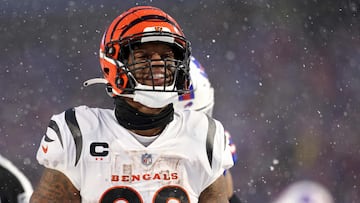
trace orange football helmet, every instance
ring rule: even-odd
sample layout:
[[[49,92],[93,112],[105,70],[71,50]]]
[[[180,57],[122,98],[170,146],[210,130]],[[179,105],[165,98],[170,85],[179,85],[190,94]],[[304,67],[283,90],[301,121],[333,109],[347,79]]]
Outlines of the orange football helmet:
[[[123,13],[114,20],[106,30],[101,41],[100,48],[100,63],[105,81],[102,81],[108,84],[107,89],[109,94],[114,97],[123,94],[131,94],[135,91],[149,91],[172,92],[176,92],[180,94],[187,92],[190,84],[189,73],[190,51],[190,43],[185,37],[178,23],[170,16],[159,8],[148,6],[136,6]],[[158,42],[165,43],[171,47],[175,55],[175,59],[171,59],[171,64],[173,64],[174,76],[171,87],[155,88],[142,88],[145,86],[139,84],[134,75],[128,68],[136,63],[129,64],[128,59],[131,55],[135,46],[149,42]],[[165,61],[165,68],[168,59],[160,59]]]

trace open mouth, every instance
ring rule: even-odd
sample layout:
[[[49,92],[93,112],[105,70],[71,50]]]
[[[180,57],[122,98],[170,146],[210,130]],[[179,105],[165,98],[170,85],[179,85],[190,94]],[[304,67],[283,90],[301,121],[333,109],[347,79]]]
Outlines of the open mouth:
[[[175,66],[167,65],[153,65],[149,64],[151,65],[139,66],[132,70],[131,71],[137,82],[144,85],[155,86],[168,86],[172,85],[174,78],[174,73],[176,68]]]
[[[145,78],[143,80],[146,85],[163,86],[167,86],[171,85],[172,79],[172,77],[163,73],[154,73],[151,75],[152,74],[147,74]]]
[[[146,67],[138,68],[132,72],[137,81],[138,82],[144,85],[157,86],[168,86],[172,84],[174,76],[173,77],[173,73],[174,72],[169,69],[164,67],[165,66],[160,67],[148,66],[144,66]]]

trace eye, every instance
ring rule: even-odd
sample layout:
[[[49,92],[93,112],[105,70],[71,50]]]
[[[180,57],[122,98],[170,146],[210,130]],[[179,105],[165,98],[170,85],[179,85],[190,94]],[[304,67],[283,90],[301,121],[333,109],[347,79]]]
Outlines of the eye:
[[[170,51],[171,52],[167,52],[161,55],[162,60],[163,59],[168,59],[166,58],[173,59],[174,57],[174,53]]]
[[[134,56],[135,60],[140,59],[146,59],[148,56],[143,52],[138,52],[134,53]]]
[[[150,57],[148,53],[147,55],[147,52],[135,52],[134,55],[134,62],[138,63],[142,63],[147,61]]]

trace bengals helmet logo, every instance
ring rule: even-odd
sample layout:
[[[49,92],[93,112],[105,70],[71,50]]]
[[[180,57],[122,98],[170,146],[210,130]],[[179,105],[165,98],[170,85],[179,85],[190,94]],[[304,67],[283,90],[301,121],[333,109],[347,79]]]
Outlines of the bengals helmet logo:
[[[154,27],[155,31],[160,32],[164,31],[163,30],[163,28],[164,27],[156,26]]]

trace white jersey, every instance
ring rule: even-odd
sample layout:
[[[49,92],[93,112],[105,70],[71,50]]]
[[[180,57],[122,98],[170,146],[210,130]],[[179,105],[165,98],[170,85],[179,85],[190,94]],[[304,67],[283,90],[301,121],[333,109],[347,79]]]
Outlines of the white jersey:
[[[129,202],[166,202],[171,199],[183,202],[198,202],[198,198],[201,192],[216,180],[224,171],[233,165],[231,154],[221,123],[209,117],[202,113],[193,111],[175,112],[174,119],[164,130],[155,141],[146,147],[139,142],[128,130],[119,125],[115,116],[114,110],[94,108],[80,106],[52,117],[46,133],[42,139],[37,155],[37,161],[46,167],[60,171],[68,177],[76,188],[80,191],[82,202],[113,202],[117,200],[125,200]]]

